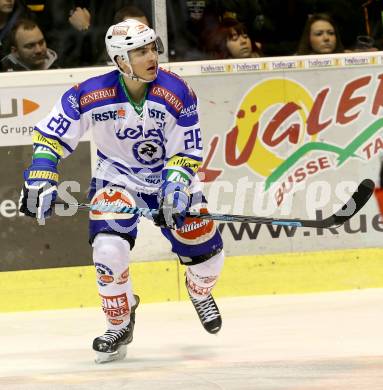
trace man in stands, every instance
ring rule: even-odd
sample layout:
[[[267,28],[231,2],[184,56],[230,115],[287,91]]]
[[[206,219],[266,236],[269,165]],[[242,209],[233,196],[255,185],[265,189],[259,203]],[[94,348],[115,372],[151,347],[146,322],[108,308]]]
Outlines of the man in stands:
[[[43,70],[57,68],[56,59],[57,61],[57,54],[52,50],[48,48],[43,34],[38,25],[33,20],[27,19],[20,19],[13,27],[10,34],[10,41],[11,53],[4,57],[0,62],[0,69],[3,71],[16,71],[39,70]]]

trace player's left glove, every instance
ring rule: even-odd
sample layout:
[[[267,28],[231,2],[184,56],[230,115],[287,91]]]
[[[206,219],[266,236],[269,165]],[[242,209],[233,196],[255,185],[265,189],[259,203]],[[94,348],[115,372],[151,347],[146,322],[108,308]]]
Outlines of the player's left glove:
[[[24,177],[25,181],[21,192],[20,203],[20,211],[26,215],[37,219],[39,223],[49,217],[52,213],[52,204],[56,198],[57,194],[57,186],[58,180],[57,163],[45,158],[38,158],[33,160],[32,164],[24,171]]]
[[[164,181],[158,194],[159,214],[154,219],[154,223],[159,226],[174,229],[178,229],[182,227],[186,217],[186,213],[189,203],[190,196],[187,185],[179,182]]]

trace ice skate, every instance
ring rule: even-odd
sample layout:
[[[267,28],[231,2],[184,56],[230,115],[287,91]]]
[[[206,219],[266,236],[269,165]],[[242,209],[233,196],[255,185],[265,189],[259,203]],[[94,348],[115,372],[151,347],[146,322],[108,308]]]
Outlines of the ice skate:
[[[97,363],[105,363],[117,360],[121,360],[125,358],[127,351],[127,344],[131,343],[133,339],[133,334],[135,322],[135,311],[139,303],[139,297],[135,295],[136,304],[131,308],[130,323],[126,327],[120,330],[108,330],[101,336],[94,339],[93,344],[93,350],[95,350],[97,355],[95,361]]]
[[[221,328],[222,324],[222,319],[218,308],[211,294],[202,300],[197,299],[191,296],[188,290],[189,297],[195,308],[201,322],[205,330],[212,334],[218,333]]]

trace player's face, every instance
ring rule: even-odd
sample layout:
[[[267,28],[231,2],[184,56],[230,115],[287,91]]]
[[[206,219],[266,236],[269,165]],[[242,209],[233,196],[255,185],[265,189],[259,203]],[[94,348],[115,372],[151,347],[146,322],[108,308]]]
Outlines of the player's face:
[[[42,33],[40,29],[36,27],[30,30],[26,30],[22,27],[17,30],[15,38],[16,46],[17,47],[13,48],[13,53],[25,64],[32,69],[42,69],[42,68],[47,57],[47,49],[46,42]]]
[[[310,34],[310,41],[311,47],[313,52],[319,54],[324,54],[333,53],[335,49],[336,45],[336,36],[334,27],[330,23],[326,21],[316,21],[311,25]]]
[[[0,0],[0,13],[7,14],[11,13],[13,11],[15,0]]]
[[[230,38],[227,39],[227,47],[230,53],[232,58],[247,58],[251,57],[252,53],[252,47],[250,39],[246,33],[239,34],[236,30],[232,29]]]
[[[156,78],[157,74],[158,62],[158,54],[156,44],[153,42],[149,44],[133,50],[129,52],[129,57],[133,72],[138,77],[148,81],[152,81]]]

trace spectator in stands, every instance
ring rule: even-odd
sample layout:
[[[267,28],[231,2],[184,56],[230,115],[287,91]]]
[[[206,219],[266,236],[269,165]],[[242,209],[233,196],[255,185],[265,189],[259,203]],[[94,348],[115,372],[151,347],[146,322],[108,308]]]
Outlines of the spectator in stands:
[[[206,46],[207,51],[213,59],[244,58],[256,58],[262,56],[259,43],[252,42],[247,33],[245,26],[236,20],[231,18],[226,18],[216,29],[212,31],[207,41]]]
[[[0,62],[1,71],[43,70],[57,68],[57,54],[52,50],[47,47],[44,35],[37,24],[33,20],[27,19],[20,19],[14,25],[10,33],[10,39],[11,53],[3,58]]]
[[[313,54],[321,54],[342,53],[344,50],[336,24],[329,14],[321,13],[309,16],[305,25],[299,44],[297,53],[298,55]]]
[[[127,19],[135,19],[148,26],[150,26],[150,24],[147,17],[143,11],[139,8],[135,6],[131,5],[130,6],[126,6],[122,8],[117,11],[114,17],[114,24],[120,23],[121,22]]]
[[[0,0],[0,60],[6,53],[8,48],[5,47],[6,42],[10,32],[13,26],[20,17],[26,13],[26,9],[23,5],[19,0]]]

